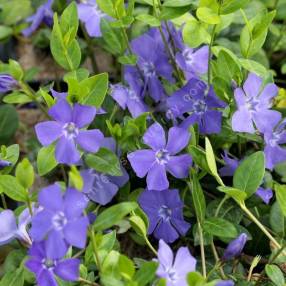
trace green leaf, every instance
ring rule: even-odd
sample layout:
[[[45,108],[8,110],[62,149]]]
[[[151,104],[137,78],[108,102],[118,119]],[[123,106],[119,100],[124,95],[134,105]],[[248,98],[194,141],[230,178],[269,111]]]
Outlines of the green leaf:
[[[241,190],[230,187],[220,186],[219,185],[218,190],[224,193],[235,200],[238,203],[240,203],[244,201],[247,197],[247,193]]]
[[[258,188],[261,184],[265,173],[265,163],[264,154],[261,150],[244,159],[243,161],[236,170],[233,179],[233,187],[239,189],[247,193],[248,197],[249,197],[256,192]]]
[[[209,140],[206,136],[205,138],[205,143],[206,153],[206,157],[207,163],[212,175],[216,178],[217,182],[221,185],[224,186],[224,184],[218,173],[216,163],[215,156],[213,150],[213,149]]]
[[[129,220],[132,227],[139,236],[146,237],[147,235],[147,227],[143,219],[139,216],[136,216],[134,215],[130,217]]]
[[[135,271],[135,267],[133,262],[127,257],[123,255],[120,255],[119,259],[118,264],[119,271],[122,276],[128,280],[131,280],[134,275]]]
[[[155,17],[151,15],[147,14],[138,14],[140,15],[136,16],[136,19],[142,22],[151,26],[152,27],[159,27],[161,24],[160,20],[159,20]]]
[[[220,218],[212,217],[214,218],[209,218],[204,221],[203,227],[204,231],[210,234],[220,237],[235,238],[237,235],[237,231],[234,225],[228,221],[224,219]]]
[[[151,282],[152,282],[155,277],[155,275],[158,265],[156,262],[152,261],[148,262],[144,262],[141,266],[139,270],[138,270],[133,278],[133,280],[137,282],[139,286],[144,286]]]
[[[24,188],[21,186],[15,177],[8,175],[0,175],[0,189],[10,198],[16,201],[22,202],[26,202],[27,198],[27,194],[28,195]]]
[[[224,0],[221,7],[220,12],[222,14],[229,14],[234,12],[242,8],[248,4],[249,2],[249,0]]]
[[[97,0],[97,4],[103,12],[104,12],[108,15],[114,18],[117,18],[115,12],[114,5],[112,0]]]
[[[1,148],[0,159],[5,160],[13,164],[12,165],[12,166],[7,167],[2,170],[1,171],[2,174],[7,174],[12,170],[13,166],[17,163],[19,156],[20,153],[19,146],[18,144],[15,144],[8,147],[7,148],[2,146]]]
[[[65,35],[68,33],[69,33],[69,37],[70,39],[74,39],[76,37],[78,29],[79,23],[77,10],[77,6],[75,2],[71,2],[67,8],[64,11],[61,17],[60,22],[60,27],[63,35]]]
[[[103,73],[91,77],[84,80],[80,82],[80,87],[87,88],[88,92],[83,96],[80,99],[80,103],[97,107],[97,108],[101,107],[102,104],[105,98],[108,88],[108,75],[107,73]]]
[[[188,285],[193,286],[203,286],[205,284],[206,280],[199,272],[192,272],[187,275],[187,279]]]
[[[199,7],[196,12],[196,14],[199,20],[208,24],[215,25],[220,23],[221,21],[221,20],[220,16],[216,13],[210,8],[206,7]]]
[[[118,59],[118,61],[123,65],[132,65],[132,66],[136,65],[137,61],[137,56],[134,54],[130,54],[132,55],[128,55],[120,56]]]
[[[12,35],[13,35],[13,30],[12,28],[8,26],[0,25],[0,40],[3,40],[7,38]]]
[[[15,133],[18,127],[19,122],[18,117],[18,115],[16,109],[11,105],[1,105],[0,108],[0,140],[6,142],[10,140],[10,139]]]
[[[163,6],[161,11],[160,18],[162,20],[168,20],[177,18],[190,11],[191,6],[189,5],[190,6],[180,7],[169,7]]]
[[[285,221],[285,217],[282,212],[279,204],[277,200],[271,207],[269,220],[272,230],[282,237],[284,237],[286,229],[285,228],[286,224]]]
[[[265,266],[265,270],[267,275],[273,283],[277,286],[283,286],[285,285],[285,281],[284,276],[282,272],[278,266],[276,265],[272,265],[268,264]]]
[[[39,150],[37,158],[37,167],[39,175],[42,176],[48,173],[55,168],[58,164],[55,158],[55,146],[53,145],[49,145],[51,146],[44,147]]]
[[[112,206],[106,209],[101,213],[97,216],[96,220],[93,226],[95,231],[101,231],[107,229],[111,227],[117,223],[127,215],[133,211],[138,207],[138,204],[134,202],[124,202]]]
[[[33,185],[34,181],[34,171],[33,167],[27,158],[24,158],[17,166],[15,174],[18,181],[25,189],[28,189]]]
[[[12,76],[17,80],[21,81],[24,75],[24,72],[21,66],[17,61],[10,59],[9,60],[9,71]]]
[[[88,154],[85,159],[87,164],[89,167],[94,169],[99,172],[113,176],[121,176],[122,172],[120,167],[120,163],[118,158],[113,152],[106,148],[100,148],[100,150],[95,154]]]
[[[163,4],[163,6],[170,7],[181,7],[188,6],[192,4],[194,4],[194,0],[165,0]]]
[[[285,217],[286,215],[286,185],[275,184],[274,187],[275,192],[278,203],[282,212]]]
[[[210,174],[211,174],[211,170],[210,170],[207,162],[206,155],[205,151],[199,147],[192,145],[190,146],[188,146],[188,151],[191,155],[193,159],[194,162],[203,170]]]
[[[0,286],[23,286],[24,284],[24,272],[22,266],[20,269],[19,267],[16,271],[5,273],[5,274],[2,278],[0,282]]]
[[[3,99],[3,103],[4,102],[8,104],[24,104],[29,103],[33,101],[30,97],[25,94],[18,91],[15,91],[10,94],[6,95]]]
[[[183,38],[185,43],[189,46],[193,48],[195,48],[199,46],[204,43],[209,43],[211,38],[210,34],[207,31],[203,24],[197,21],[196,19],[192,18],[184,25],[183,30]]]
[[[192,183],[191,181],[192,189],[192,197],[195,210],[196,214],[198,220],[201,224],[202,225],[204,221],[205,217],[206,208],[206,204],[204,194],[198,179],[195,173],[193,171],[192,178]]]

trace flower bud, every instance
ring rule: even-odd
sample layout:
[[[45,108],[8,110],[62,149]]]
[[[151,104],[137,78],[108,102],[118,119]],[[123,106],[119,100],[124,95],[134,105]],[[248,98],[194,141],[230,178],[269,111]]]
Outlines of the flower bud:
[[[247,234],[243,233],[237,237],[237,238],[230,242],[226,249],[222,258],[224,260],[230,260],[240,255],[246,243],[247,239]]]

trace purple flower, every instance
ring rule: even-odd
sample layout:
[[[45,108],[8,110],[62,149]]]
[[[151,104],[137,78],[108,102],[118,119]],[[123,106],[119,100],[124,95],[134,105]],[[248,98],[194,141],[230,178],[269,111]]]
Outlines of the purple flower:
[[[147,215],[149,220],[149,227],[148,232],[150,235],[152,232],[157,239],[162,239],[168,243],[175,241],[180,235],[185,235],[190,228],[190,224],[185,221],[183,215],[183,203],[180,198],[178,190],[174,189],[172,190],[166,190],[159,192],[155,191],[145,190],[140,196],[138,200],[141,207]]]
[[[4,160],[1,160],[0,158],[0,170],[4,170],[3,169],[12,165],[12,163],[8,161]]]
[[[18,83],[13,77],[8,74],[0,74],[0,93],[5,93],[11,91],[16,88]]]
[[[159,266],[156,273],[159,278],[165,278],[168,286],[188,286],[187,279],[187,274],[191,272],[195,271],[196,265],[196,259],[192,256],[187,247],[181,247],[178,249],[175,259],[171,248],[162,240],[159,241],[158,258]]]
[[[181,127],[187,128],[191,125],[195,123],[199,124],[199,129],[200,133],[204,134],[219,133],[221,129],[222,114],[221,111],[215,110],[218,108],[222,108],[226,106],[224,102],[218,99],[212,87],[207,91],[208,87],[205,83],[193,77],[184,87],[177,91],[170,97],[168,98],[167,103],[169,110],[167,112],[173,114],[174,117],[178,117],[186,113],[190,113],[186,120],[182,123]]]
[[[85,248],[87,228],[89,223],[87,217],[82,214],[87,205],[87,201],[84,195],[76,190],[69,187],[63,196],[60,187],[56,184],[54,184],[41,190],[39,194],[39,203],[44,209],[32,218],[32,226],[30,232],[31,237],[37,242],[42,241],[47,235],[47,241],[46,248],[49,254],[49,258],[57,259],[62,257],[66,254],[69,244],[78,248]]]
[[[169,183],[166,172],[170,173],[177,178],[187,178],[189,169],[192,164],[192,158],[187,154],[174,156],[185,148],[189,141],[190,135],[187,130],[177,127],[170,128],[168,134],[168,140],[166,145],[165,131],[159,123],[155,123],[150,126],[144,135],[143,139],[144,143],[152,148],[150,151],[150,149],[138,150],[129,154],[127,157],[130,162],[133,169],[138,177],[143,178],[147,175],[147,188],[151,190],[164,190],[169,187]]]
[[[52,8],[53,0],[49,0],[46,2],[38,8],[35,14],[26,19],[26,22],[31,23],[30,27],[27,28],[22,31],[22,33],[25,37],[29,37],[32,33],[36,31],[43,21],[46,25],[51,26],[52,26],[53,20],[53,13]]]
[[[232,130],[239,132],[243,132],[254,133],[255,131],[254,124],[259,131],[263,133],[267,131],[271,130],[271,126],[273,126],[273,122],[277,122],[280,117],[280,113],[278,111],[270,110],[269,109],[272,105],[272,100],[278,92],[278,87],[274,84],[267,84],[263,89],[262,82],[262,78],[258,77],[256,74],[250,73],[247,78],[243,85],[243,88],[236,88],[234,94],[235,92],[235,99],[238,110],[233,114],[232,121]]]
[[[266,168],[270,169],[271,170],[278,164],[283,162],[286,161],[286,149],[280,146],[281,145],[286,143],[286,132],[285,128],[286,124],[286,120],[284,120],[280,123],[278,118],[277,121],[272,123],[273,124],[272,128],[264,133],[264,137],[265,145],[264,151],[266,160]],[[281,115],[280,118],[281,120]]]
[[[225,260],[230,260],[240,255],[247,241],[247,234],[243,233],[242,233],[235,239],[230,242],[224,252],[222,259]]]
[[[18,239],[22,241],[24,243],[28,245],[32,245],[31,239],[27,232],[27,226],[30,224],[31,220],[31,216],[28,209],[27,208],[23,210],[23,212],[19,215],[18,220],[18,224],[17,226],[17,221],[13,211],[9,210],[5,210],[0,213],[0,245],[3,245],[8,243],[14,239]],[[33,211],[35,215],[39,210],[33,207]]]
[[[226,151],[224,151],[224,155],[222,155],[222,157],[225,163],[225,166],[219,169],[219,172],[222,177],[225,176],[230,176],[230,177],[234,175],[235,171],[239,165],[240,161],[238,159],[230,157],[228,152]]]
[[[54,259],[53,254],[54,253],[50,253],[49,246],[47,245],[47,241],[41,241],[43,242],[33,243],[29,251],[29,255],[30,257],[25,264],[28,269],[36,275],[37,285],[42,286],[58,286],[55,276],[57,276],[62,279],[66,281],[77,281],[79,278],[79,273],[80,259]]]
[[[143,113],[148,111],[148,107],[145,103],[142,96],[143,92],[143,88],[138,82],[138,80],[135,81],[133,77],[131,77],[130,74],[126,75],[129,79],[128,81],[129,87],[124,86],[121,84],[117,84],[112,86],[111,89],[111,95],[114,100],[118,103],[121,108],[125,110],[126,108],[127,107],[133,118],[137,117]]]
[[[88,0],[81,3],[77,4],[79,18],[84,24],[87,32],[90,37],[100,37],[102,36],[100,24],[102,18],[109,18],[106,14],[101,11],[98,5],[95,0]]]
[[[215,286],[234,286],[235,285],[233,281],[231,280],[222,280],[218,282]]]
[[[80,154],[76,147],[77,144],[83,149],[90,152],[97,152],[104,137],[102,133],[98,129],[88,130],[80,130],[89,125],[93,120],[96,114],[96,109],[90,106],[86,106],[78,104],[74,104],[72,108],[67,101],[63,99],[59,99],[55,105],[50,108],[49,115],[56,121],[48,121],[37,124],[35,128],[38,139],[42,145],[47,146],[57,141],[55,153],[55,157],[59,163],[74,164],[80,160]]]
[[[262,199],[265,204],[269,204],[270,201],[273,196],[273,192],[270,188],[264,189],[266,188],[259,187],[255,194]]]
[[[168,58],[165,52],[162,48],[162,46],[158,44],[156,40],[149,35],[145,34],[131,41],[131,48],[134,54],[136,54],[138,58],[137,64],[143,76],[144,80],[144,92],[147,88],[150,96],[157,102],[165,95],[164,87],[158,78],[161,77],[169,81],[173,81],[172,74],[173,69],[169,62]],[[129,75],[134,78],[140,78],[140,75],[135,67],[127,66],[125,70],[125,76]]]
[[[188,79],[189,79],[198,75],[202,75],[206,73],[208,70],[208,60],[209,50],[208,46],[204,46],[200,48],[195,50],[186,46],[184,46],[182,50],[176,54],[176,59],[177,63],[182,70],[186,72],[187,78]]]

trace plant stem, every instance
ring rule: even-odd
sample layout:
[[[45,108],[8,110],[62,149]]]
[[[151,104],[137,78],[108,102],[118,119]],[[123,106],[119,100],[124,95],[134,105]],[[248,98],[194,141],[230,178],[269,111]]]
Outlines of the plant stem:
[[[152,245],[148,239],[146,235],[145,237],[145,241],[147,245],[153,253],[157,256],[158,256],[158,253],[157,252]]]
[[[206,266],[205,255],[204,244],[204,240],[202,228],[200,223],[198,220],[198,229],[199,233],[200,249],[201,253],[202,267],[203,277],[205,278],[207,277],[206,272]]]
[[[101,265],[99,257],[97,250],[97,246],[94,232],[92,227],[91,227],[89,232],[90,234],[90,236],[92,244],[95,257],[95,261],[97,265],[99,273],[101,270]]]
[[[217,208],[215,213],[215,217],[217,217],[220,211],[220,210],[225,202],[229,199],[229,196],[227,195],[226,194],[219,204]]]
[[[27,204],[31,218],[33,215],[33,213],[31,200],[29,196],[29,193],[27,193]]]
[[[82,283],[84,283],[88,285],[95,286],[100,286],[98,283],[94,282],[92,282],[83,278],[80,277],[78,281]]]
[[[5,197],[6,196],[2,193],[1,192],[1,196],[2,204],[4,209],[8,209],[7,203]]]
[[[279,250],[281,247],[281,246],[277,241],[268,231],[261,223],[250,211],[246,206],[244,202],[239,204],[241,208],[248,216],[261,230],[269,239]]]
[[[216,262],[216,264],[220,271],[221,277],[224,279],[226,279],[226,275],[225,274],[222,266],[220,262],[220,258],[219,257],[215,246],[213,241],[211,242],[211,246]],[[210,272],[208,275],[209,277]]]

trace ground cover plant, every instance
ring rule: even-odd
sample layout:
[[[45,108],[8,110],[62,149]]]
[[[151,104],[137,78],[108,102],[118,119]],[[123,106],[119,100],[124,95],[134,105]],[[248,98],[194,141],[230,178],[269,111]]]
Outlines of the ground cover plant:
[[[77,1],[55,0],[0,0],[0,100],[0,286],[88,286],[188,286],[285,285],[286,246],[285,241],[286,189],[286,123],[285,119],[286,95],[286,0],[81,0]]]

